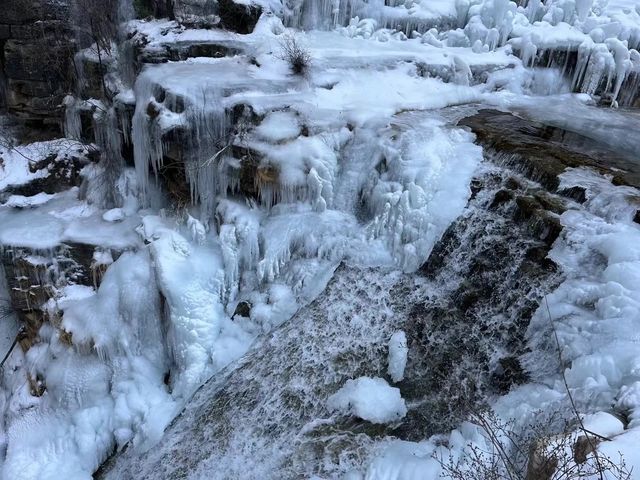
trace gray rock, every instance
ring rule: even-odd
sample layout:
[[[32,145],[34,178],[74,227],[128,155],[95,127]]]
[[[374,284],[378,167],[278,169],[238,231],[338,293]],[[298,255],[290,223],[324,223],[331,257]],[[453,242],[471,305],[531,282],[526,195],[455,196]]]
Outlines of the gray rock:
[[[232,0],[177,0],[174,7],[175,17],[182,24],[189,27],[204,28],[220,27],[243,34],[247,34],[252,32],[262,11],[260,6],[253,4],[243,4],[237,3]]]

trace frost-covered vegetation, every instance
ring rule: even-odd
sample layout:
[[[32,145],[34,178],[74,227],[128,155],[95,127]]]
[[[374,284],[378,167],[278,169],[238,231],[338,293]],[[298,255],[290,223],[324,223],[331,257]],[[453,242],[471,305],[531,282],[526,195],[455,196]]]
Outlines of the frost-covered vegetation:
[[[25,38],[2,40],[1,92],[8,110],[0,126],[0,425],[0,478],[13,479],[160,478],[343,478],[348,479],[533,478],[634,478],[640,470],[640,189],[636,131],[640,126],[640,6],[633,0],[423,0],[419,1],[293,0],[141,2],[49,1],[46,8],[70,5],[69,21],[68,66],[72,80],[55,109],[64,110],[59,138],[35,138],[47,123],[22,117],[17,95],[30,95],[12,75],[29,76],[35,67],[17,71],[32,52]],[[159,17],[134,18],[136,10]]]

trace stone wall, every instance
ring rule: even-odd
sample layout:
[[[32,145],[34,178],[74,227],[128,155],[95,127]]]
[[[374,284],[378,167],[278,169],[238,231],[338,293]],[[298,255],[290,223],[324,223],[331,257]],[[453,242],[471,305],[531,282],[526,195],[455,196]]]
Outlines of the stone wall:
[[[72,61],[74,49],[73,32],[69,23],[70,14],[67,2],[60,0],[0,0],[0,9],[3,13],[0,19],[0,106],[14,114],[20,119],[29,124],[58,126],[63,115],[62,98],[70,90],[72,75]]]

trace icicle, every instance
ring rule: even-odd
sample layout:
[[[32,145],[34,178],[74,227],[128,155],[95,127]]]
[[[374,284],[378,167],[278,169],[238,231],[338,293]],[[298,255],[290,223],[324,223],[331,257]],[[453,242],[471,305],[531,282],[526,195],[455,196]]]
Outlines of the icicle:
[[[469,12],[470,2],[469,0],[456,0],[455,6],[457,14],[457,20],[458,24],[457,26],[461,28],[465,26],[467,22]]]
[[[595,94],[604,80],[606,82],[605,91],[607,91],[613,74],[615,69],[615,62],[612,55],[606,45],[602,44],[596,44],[592,49],[586,66],[583,80],[580,87],[580,91],[591,95]]]
[[[162,135],[157,116],[160,112],[156,110],[157,106],[154,95],[154,78],[150,72],[145,71],[138,77],[135,87],[136,106],[132,122],[132,137],[134,149],[134,158],[136,171],[143,195],[147,193],[148,189],[150,168],[157,174],[163,158]],[[151,118],[150,113],[157,117]]]
[[[472,74],[469,66],[464,60],[457,56],[453,56],[452,60],[454,73],[453,78],[453,83],[465,86],[469,86],[472,79]]]
[[[122,133],[122,138],[126,145],[131,144],[131,118],[124,105],[116,105],[116,111],[118,115],[119,123]]]
[[[584,22],[589,14],[593,4],[593,0],[576,0],[575,7],[576,11],[579,21]]]
[[[326,210],[327,204],[325,200],[322,196],[323,188],[323,184],[322,180],[319,176],[315,168],[312,168],[307,178],[307,182],[309,195],[316,212],[322,212]]]
[[[67,138],[77,140],[81,140],[82,127],[80,113],[81,109],[80,106],[82,102],[77,100],[76,98],[68,94],[63,101],[63,105],[65,106],[64,127],[64,133]]]
[[[527,36],[522,39],[520,56],[524,65],[530,67],[534,65],[537,54],[537,48],[536,44],[532,41],[530,36]]]
[[[622,85],[630,71],[632,66],[630,58],[630,53],[626,42],[622,42],[614,38],[611,38],[606,41],[606,45],[613,54],[615,65],[615,83],[611,94],[613,102],[616,102],[620,92]]]
[[[632,49],[629,53],[631,66],[628,76],[621,89],[619,103],[623,106],[631,106],[640,94],[640,53],[636,50]]]
[[[536,21],[540,20],[541,18],[540,12],[544,11],[544,7],[543,3],[539,0],[529,0],[525,9],[526,16],[530,23],[534,23]]]
[[[228,115],[221,101],[220,92],[214,90],[206,93],[206,102],[204,98],[201,107],[187,107],[186,118],[186,123],[189,130],[188,136],[187,155],[185,172],[186,178],[189,183],[193,201],[198,202],[202,208],[202,220],[207,222],[215,210],[217,195],[223,192],[218,187],[222,184],[218,179],[220,169],[224,167],[225,152],[229,148],[230,122]]]
[[[239,249],[235,226],[226,224],[221,226],[219,234],[219,239],[224,265],[225,279],[226,289],[228,293],[228,300],[233,300],[237,294],[239,281],[240,261]]]
[[[489,51],[493,51],[499,46],[500,38],[500,33],[497,28],[493,28],[488,31],[485,41],[485,43],[488,47]]]
[[[204,244],[206,233],[206,229],[204,225],[199,221],[191,216],[192,215],[187,214],[187,227],[191,235],[192,240],[199,245]]]
[[[118,126],[118,119],[114,107],[106,109],[98,105],[93,115],[93,124],[96,143],[100,150],[100,161],[95,175],[88,190],[88,199],[103,208],[111,208],[122,206],[123,200],[118,191],[118,181],[123,171],[124,163],[122,156],[122,138]]]
[[[588,41],[588,40],[581,43],[578,49],[578,53],[576,67],[572,84],[572,89],[577,90],[579,89],[582,83],[593,45],[593,41]]]

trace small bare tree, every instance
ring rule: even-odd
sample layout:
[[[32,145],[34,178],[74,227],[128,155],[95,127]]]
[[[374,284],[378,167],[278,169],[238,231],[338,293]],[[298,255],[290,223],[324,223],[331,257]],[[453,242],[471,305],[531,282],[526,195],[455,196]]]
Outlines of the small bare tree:
[[[303,46],[298,38],[294,35],[285,35],[280,42],[280,46],[281,50],[279,58],[286,61],[289,65],[293,73],[297,75],[304,75],[307,73],[311,63],[311,56],[308,50]]]

